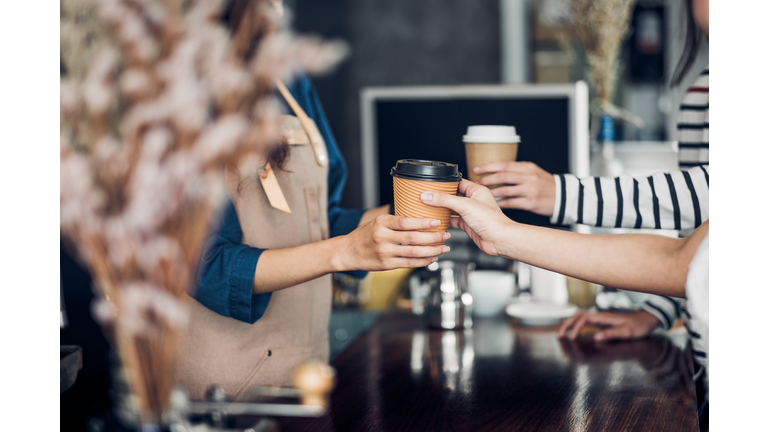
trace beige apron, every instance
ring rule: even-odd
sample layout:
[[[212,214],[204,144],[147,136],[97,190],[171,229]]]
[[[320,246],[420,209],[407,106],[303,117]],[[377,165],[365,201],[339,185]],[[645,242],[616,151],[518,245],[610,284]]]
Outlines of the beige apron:
[[[274,292],[264,315],[254,325],[220,315],[192,299],[188,341],[179,361],[177,372],[178,383],[184,386],[193,400],[203,399],[206,390],[213,385],[221,386],[229,397],[239,401],[256,399],[247,390],[254,386],[292,386],[291,374],[300,362],[313,358],[327,361],[329,353],[327,330],[331,306],[331,275],[326,275],[317,279]],[[287,213],[272,207],[258,178],[254,175],[244,180],[229,172],[225,175],[227,191],[234,204],[243,233],[242,244],[263,249],[287,248],[324,240],[329,237],[327,214],[327,166],[318,163],[313,145],[291,145],[291,153],[284,170],[274,171],[292,213]]]

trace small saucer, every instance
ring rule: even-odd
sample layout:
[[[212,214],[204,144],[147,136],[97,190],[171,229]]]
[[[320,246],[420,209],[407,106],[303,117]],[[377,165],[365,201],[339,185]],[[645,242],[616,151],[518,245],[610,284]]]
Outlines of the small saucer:
[[[561,322],[574,314],[578,311],[578,307],[572,304],[560,304],[546,301],[532,300],[530,301],[518,301],[511,304],[505,310],[508,315],[519,320],[522,325],[538,326],[553,325]]]

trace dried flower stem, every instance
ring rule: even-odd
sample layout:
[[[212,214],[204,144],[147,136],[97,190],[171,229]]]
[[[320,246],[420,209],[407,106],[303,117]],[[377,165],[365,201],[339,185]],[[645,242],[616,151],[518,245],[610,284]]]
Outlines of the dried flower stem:
[[[569,0],[573,13],[573,26],[563,36],[566,41],[576,41],[582,45],[585,50],[591,73],[591,80],[595,89],[595,97],[599,105],[603,107],[610,102],[618,68],[617,61],[618,53],[622,43],[628,32],[629,26],[628,22],[635,0]]]
[[[156,420],[169,401],[176,354],[184,336],[186,303],[209,225],[220,209],[224,195],[222,171],[228,166],[245,171],[277,142],[278,113],[272,101],[272,80],[291,77],[298,67],[312,73],[334,65],[345,55],[338,45],[293,37],[279,28],[277,18],[267,0],[238,1],[243,17],[232,40],[229,30],[219,24],[223,0],[62,0],[61,54],[67,73],[61,84],[61,234],[76,247],[91,273],[102,302],[106,302],[101,314],[105,327],[114,329],[114,339],[140,413]]]

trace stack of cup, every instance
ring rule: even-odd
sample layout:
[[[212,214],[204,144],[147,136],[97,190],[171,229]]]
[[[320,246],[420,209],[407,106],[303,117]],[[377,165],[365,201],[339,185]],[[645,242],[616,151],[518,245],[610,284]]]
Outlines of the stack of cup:
[[[426,191],[438,192],[456,195],[461,177],[457,164],[436,161],[409,159],[398,160],[391,172],[393,178],[395,214],[399,216],[419,218],[430,218],[439,219],[441,223],[438,227],[423,230],[433,232],[445,232],[449,227],[451,211],[445,208],[435,207],[424,204],[421,200],[421,194]]]
[[[469,174],[469,180],[475,182],[483,176],[474,173],[474,168],[483,165],[493,162],[515,161],[520,140],[520,136],[517,134],[514,126],[469,126],[466,133],[463,137],[465,148]]]

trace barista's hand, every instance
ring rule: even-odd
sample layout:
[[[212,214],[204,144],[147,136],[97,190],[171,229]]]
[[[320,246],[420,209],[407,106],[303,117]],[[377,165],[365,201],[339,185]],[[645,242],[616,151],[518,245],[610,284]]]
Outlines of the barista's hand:
[[[423,246],[427,244],[441,243],[451,237],[447,232],[421,232],[415,231],[437,227],[440,223],[438,219],[420,218],[408,218],[386,214],[377,216],[371,221],[360,226],[348,235],[343,237],[343,246],[337,258],[337,271],[358,270],[376,271],[400,268],[417,268],[426,266],[435,261],[436,257],[451,250],[448,246],[441,245],[435,246]]]
[[[530,211],[540,215],[549,216],[553,214],[555,202],[555,183],[554,176],[531,162],[496,162],[480,166],[474,168],[474,174],[489,174],[480,178],[477,183],[488,187],[500,186],[490,190],[494,197],[501,198],[497,203],[502,208],[519,209]]]
[[[633,312],[602,312],[596,313],[580,312],[570,317],[561,325],[558,336],[564,339],[570,330],[570,339],[575,340],[584,325],[589,324],[608,327],[595,333],[593,337],[595,341],[604,341],[614,339],[626,339],[641,338],[646,336],[652,332],[659,324],[658,319],[651,314],[643,310]]]
[[[514,223],[502,213],[493,196],[487,188],[466,180],[462,180],[459,185],[457,196],[434,192],[424,192],[421,196],[423,202],[430,206],[450,208],[461,217],[451,217],[451,226],[465,231],[480,249],[487,254],[497,256],[500,252],[500,235],[509,225]]]

